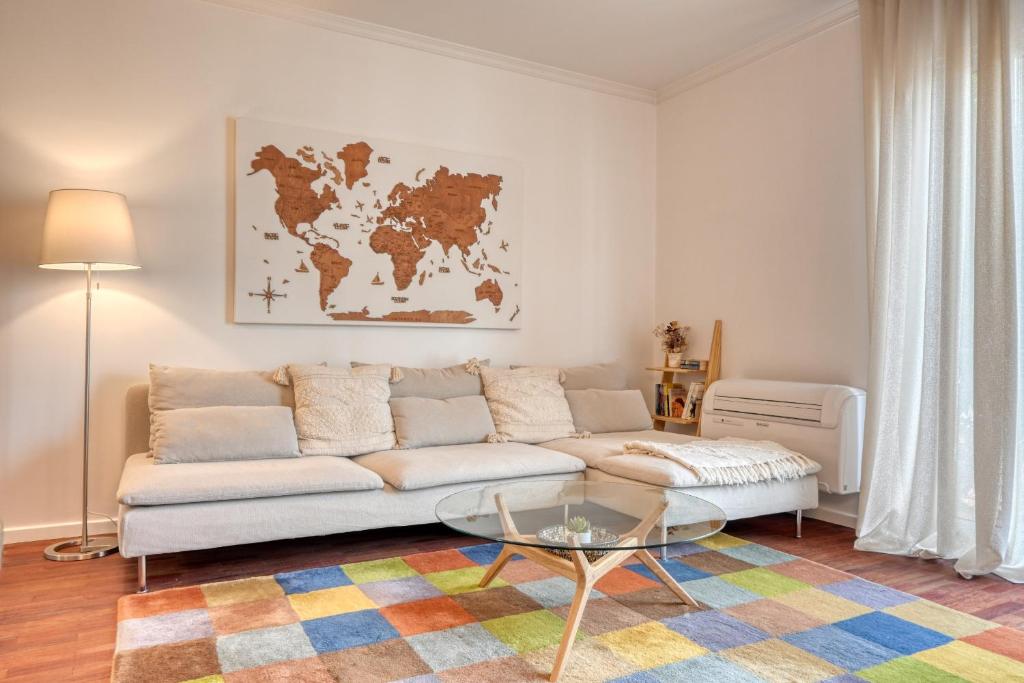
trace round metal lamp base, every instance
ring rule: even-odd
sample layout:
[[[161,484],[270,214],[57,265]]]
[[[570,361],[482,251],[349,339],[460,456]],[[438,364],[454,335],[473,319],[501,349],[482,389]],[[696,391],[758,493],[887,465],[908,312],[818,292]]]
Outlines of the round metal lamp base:
[[[47,547],[44,551],[44,557],[49,560],[58,561],[75,561],[93,559],[106,556],[117,551],[118,547],[116,536],[96,536],[87,538],[87,543],[83,548],[80,538],[56,543]]]

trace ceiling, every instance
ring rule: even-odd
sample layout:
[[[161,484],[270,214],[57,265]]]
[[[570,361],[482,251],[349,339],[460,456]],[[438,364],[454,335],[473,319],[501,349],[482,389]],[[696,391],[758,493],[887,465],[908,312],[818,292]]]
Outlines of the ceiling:
[[[652,91],[656,91],[757,44],[771,40],[851,4],[850,0],[286,0],[287,4],[389,27]]]

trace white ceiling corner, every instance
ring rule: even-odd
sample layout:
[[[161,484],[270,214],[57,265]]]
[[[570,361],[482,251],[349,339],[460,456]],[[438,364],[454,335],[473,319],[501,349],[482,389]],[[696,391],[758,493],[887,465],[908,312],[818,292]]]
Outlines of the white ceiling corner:
[[[857,16],[857,2],[850,0],[515,0],[261,0],[205,0],[212,3],[514,72],[649,103],[663,100]]]

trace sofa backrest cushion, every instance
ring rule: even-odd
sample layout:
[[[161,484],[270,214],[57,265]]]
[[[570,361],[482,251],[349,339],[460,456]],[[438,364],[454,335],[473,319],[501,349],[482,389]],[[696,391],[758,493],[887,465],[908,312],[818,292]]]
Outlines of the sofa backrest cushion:
[[[150,417],[148,402],[149,385],[148,384],[136,384],[129,387],[125,396],[125,418],[124,453],[125,457],[138,453],[149,451]]]
[[[298,435],[300,449],[303,455],[351,456],[395,448],[394,424],[389,404],[391,367],[383,365],[341,368],[318,365],[293,365],[287,365],[287,374],[294,391],[295,401],[295,424]]]
[[[537,443],[570,436],[575,433],[572,417],[563,389],[559,381],[560,369],[551,367],[523,367],[515,369],[495,369],[484,367],[481,371],[486,399],[494,422],[498,439],[528,443]]]
[[[652,429],[652,416],[640,390],[618,390],[584,389],[582,390],[566,390],[566,396],[576,430],[582,432],[600,433],[638,431]]]
[[[293,406],[293,395],[290,387],[277,384],[274,380],[274,371],[227,371],[167,366],[150,364],[149,369],[150,384],[148,398],[150,417],[149,450],[154,448],[153,433],[154,421],[157,413],[171,410],[217,406]]]
[[[628,388],[628,380],[625,368],[617,363],[598,363],[589,365],[561,368],[561,382],[564,390],[596,389],[611,390],[623,390]],[[511,365],[510,367],[514,369],[531,366]]]
[[[562,383],[564,390],[571,390],[596,389],[603,390],[622,390],[627,389],[627,375],[624,367],[614,363],[600,363],[588,365],[563,368],[564,377]]]
[[[165,464],[298,457],[300,453],[291,408],[286,406],[212,406],[206,407],[158,411],[153,415],[153,455],[157,464]]]
[[[441,368],[428,368],[396,367],[396,374],[400,379],[391,381],[391,398],[416,397],[442,399],[483,394],[481,379],[477,368],[489,365],[489,360],[482,360]],[[352,367],[361,367],[368,364],[353,362]]]
[[[227,371],[164,366],[151,364],[149,370],[150,383],[149,406],[152,411],[215,406],[292,406],[294,402],[291,388],[274,382],[274,371]]]
[[[403,449],[476,443],[485,442],[488,436],[496,430],[487,402],[483,396],[460,396],[442,399],[415,397],[393,397],[390,401],[398,447]]]

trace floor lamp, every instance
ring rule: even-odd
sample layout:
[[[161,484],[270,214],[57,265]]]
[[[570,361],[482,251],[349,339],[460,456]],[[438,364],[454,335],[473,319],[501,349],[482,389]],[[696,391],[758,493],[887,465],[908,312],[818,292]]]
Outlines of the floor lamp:
[[[131,220],[125,196],[117,193],[83,189],[62,189],[50,192],[44,227],[40,268],[84,271],[86,288],[84,400],[82,457],[83,461],[82,486],[82,525],[80,538],[55,543],[44,550],[45,558],[57,561],[73,561],[102,557],[117,550],[117,538],[113,536],[88,536],[88,516],[91,343],[91,327],[93,280],[93,271],[137,269],[139,265]]]

